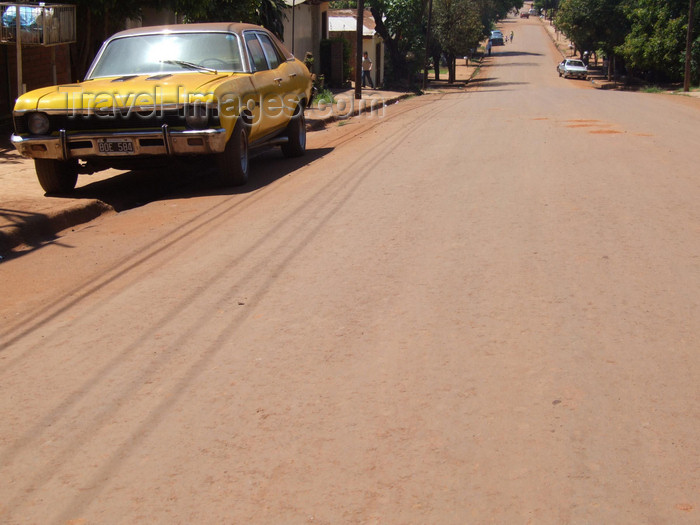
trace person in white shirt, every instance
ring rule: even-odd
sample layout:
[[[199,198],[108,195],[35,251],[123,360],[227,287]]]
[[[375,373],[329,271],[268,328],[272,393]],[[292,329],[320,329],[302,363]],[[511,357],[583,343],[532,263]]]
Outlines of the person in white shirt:
[[[374,85],[371,77],[372,63],[368,56],[368,52],[365,51],[363,55],[362,66],[362,87],[364,88],[367,82],[370,86],[374,90]]]

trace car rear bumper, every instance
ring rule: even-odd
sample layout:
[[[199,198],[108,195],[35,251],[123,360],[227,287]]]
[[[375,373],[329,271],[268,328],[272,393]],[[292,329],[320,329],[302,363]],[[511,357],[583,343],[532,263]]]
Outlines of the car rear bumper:
[[[166,124],[160,130],[87,133],[68,134],[62,129],[57,136],[42,136],[12,135],[11,140],[16,149],[25,157],[65,160],[76,158],[125,156],[194,155],[224,152],[227,138],[226,130],[222,128],[199,130],[179,130],[171,131]],[[107,151],[103,146],[106,141],[123,145],[123,149],[116,151]]]

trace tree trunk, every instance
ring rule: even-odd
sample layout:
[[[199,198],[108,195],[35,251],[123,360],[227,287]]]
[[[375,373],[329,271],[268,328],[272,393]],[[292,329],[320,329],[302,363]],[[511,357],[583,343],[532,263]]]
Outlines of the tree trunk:
[[[92,14],[91,9],[87,8],[85,12],[86,19],[85,22],[85,32],[83,37],[78,44],[78,62],[76,70],[76,79],[83,80],[87,70],[89,58],[91,54],[92,42],[93,38],[92,33]]]
[[[688,27],[687,32],[686,47],[683,92],[689,92],[690,88],[691,66],[691,60],[692,42],[693,30],[694,16],[695,0],[690,0],[689,7]]]
[[[408,69],[405,57],[402,54],[395,39],[391,37],[382,19],[382,13],[373,6],[370,9],[375,21],[375,30],[382,38],[389,53],[394,72],[395,79],[405,79],[408,75]]]
[[[454,84],[456,79],[456,57],[452,54],[448,54],[448,64],[449,78],[448,80],[449,84]]]

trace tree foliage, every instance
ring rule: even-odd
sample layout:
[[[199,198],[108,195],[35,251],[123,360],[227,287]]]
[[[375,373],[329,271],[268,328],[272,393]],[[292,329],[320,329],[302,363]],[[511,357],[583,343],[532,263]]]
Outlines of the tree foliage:
[[[686,37],[688,18],[688,0],[636,0],[627,4],[625,9],[631,28],[619,50],[626,60],[629,68],[650,80],[658,81],[665,80],[678,80],[682,78],[684,66]],[[695,64],[696,70],[699,64]]]
[[[384,41],[390,59],[386,70],[388,83],[400,84],[410,82],[422,65],[420,58],[424,55],[426,28],[425,19],[427,0],[367,0],[375,22],[375,29]]]
[[[551,18],[550,14],[558,10],[563,0],[535,0],[532,5],[537,9],[546,13],[547,13],[547,18]]]
[[[523,0],[474,0],[478,8],[483,26],[484,30],[484,36],[490,30],[495,22],[507,16],[508,12],[515,8],[520,9],[523,5]]]
[[[254,23],[265,27],[280,38],[283,32],[283,21],[286,16],[284,11],[287,7],[283,0],[171,0],[171,6],[189,22],[205,22],[230,21]]]
[[[620,1],[616,0],[562,0],[556,16],[556,25],[576,46],[580,52],[587,50],[594,51],[600,49],[610,55],[623,40],[627,30],[628,23]]]

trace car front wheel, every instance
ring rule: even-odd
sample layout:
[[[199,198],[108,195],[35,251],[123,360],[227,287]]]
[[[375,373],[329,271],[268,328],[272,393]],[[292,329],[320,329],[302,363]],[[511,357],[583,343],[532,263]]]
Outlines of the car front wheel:
[[[248,132],[242,118],[238,118],[232,134],[227,143],[224,151],[217,155],[217,167],[220,180],[223,184],[231,186],[238,186],[246,184],[248,180],[249,170]]]
[[[56,193],[68,193],[74,189],[76,185],[78,176],[78,164],[76,160],[67,161],[63,161],[52,159],[44,159],[38,158],[33,160],[35,161],[35,169],[39,182],[41,186],[47,194]]]

